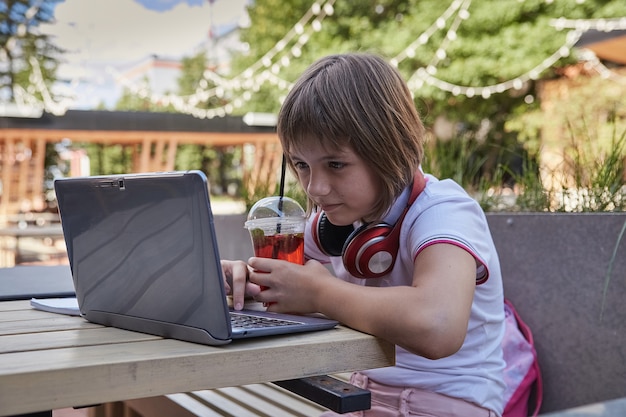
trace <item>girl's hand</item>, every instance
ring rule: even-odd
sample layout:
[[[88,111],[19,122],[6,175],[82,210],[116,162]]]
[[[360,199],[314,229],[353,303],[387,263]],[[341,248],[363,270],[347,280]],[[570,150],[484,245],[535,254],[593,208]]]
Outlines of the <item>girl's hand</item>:
[[[313,260],[308,261],[305,265],[301,265],[285,261],[265,258],[253,257],[247,262],[251,269],[249,276],[251,282],[265,288],[255,296],[255,300],[268,305],[268,311],[302,314],[314,313],[319,312],[317,301],[325,282],[329,284],[328,280],[337,281],[324,266],[318,262]]]
[[[249,267],[245,262],[239,261],[221,260],[221,265],[223,273],[225,288],[227,293],[233,295],[233,305],[235,310],[241,310],[244,305],[244,299],[246,295],[254,297],[261,291],[259,286],[249,281]]]

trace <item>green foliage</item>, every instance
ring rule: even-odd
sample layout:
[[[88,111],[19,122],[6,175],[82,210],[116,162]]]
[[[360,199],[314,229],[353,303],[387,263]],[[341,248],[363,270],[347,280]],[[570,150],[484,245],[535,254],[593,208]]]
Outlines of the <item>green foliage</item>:
[[[563,45],[567,31],[558,31],[550,25],[551,19],[562,17],[571,18],[618,17],[626,15],[626,6],[621,1],[589,0],[581,4],[577,2],[547,2],[543,0],[472,1],[468,18],[462,21],[457,31],[455,40],[449,42],[446,57],[438,63],[436,76],[447,82],[467,86],[483,86],[509,80],[532,69]],[[323,20],[323,30],[312,34],[300,57],[292,59],[290,65],[279,73],[280,78],[292,81],[314,60],[326,54],[348,51],[374,51],[391,58],[416,39],[444,13],[451,3],[437,0],[419,0],[399,1],[390,0],[373,2],[337,1],[334,5],[334,13]],[[235,73],[241,72],[257,61],[279,41],[311,7],[312,2],[304,0],[257,0],[248,9],[251,21],[250,27],[241,31],[241,39],[250,46],[248,55],[236,57],[234,64]],[[452,119],[465,121],[468,116],[474,115],[472,123],[479,123],[482,118],[489,116],[493,106],[484,106],[485,102],[493,101],[508,113],[518,106],[524,106],[523,97],[513,97],[507,93],[495,95],[491,99],[459,97],[425,85],[419,92],[418,98],[430,115],[445,114]],[[400,69],[408,79],[416,69],[432,62],[445,37],[451,18],[444,29],[435,32],[428,42],[417,49],[414,58],[401,62]],[[263,95],[249,103],[249,109],[256,112],[255,104],[267,109],[267,97]],[[273,109],[278,110],[280,91],[274,91]],[[575,61],[573,56],[558,62],[556,68]],[[550,77],[554,74],[549,70],[542,77]]]
[[[197,91],[201,89],[215,89],[216,86],[214,82],[205,80],[204,73],[208,69],[207,50],[200,50],[195,55],[182,58],[182,68],[181,75],[178,80],[178,94],[183,96],[192,95]],[[210,96],[203,102],[196,103],[196,108],[208,109],[214,107],[223,106],[229,102],[224,96],[219,89],[216,89],[216,94]],[[207,84],[202,86],[203,82]]]
[[[486,156],[479,156],[479,146],[476,141],[466,137],[462,137],[457,139],[448,141],[432,140],[427,150],[422,166],[425,172],[431,173],[440,178],[450,178],[467,189],[471,187],[474,179],[480,171],[486,160]]]
[[[539,81],[527,81],[520,89],[513,89],[487,97],[455,95],[425,83],[415,94],[415,101],[427,127],[432,128],[436,120],[441,119],[458,128],[452,139],[433,138],[427,151],[424,169],[441,177],[452,177],[477,196],[486,209],[538,210],[571,210],[563,202],[554,206],[555,195],[544,182],[547,174],[540,171],[544,137],[550,137],[549,124],[554,122],[564,126],[565,115],[586,114],[600,122],[597,129],[583,131],[571,124],[571,132],[581,143],[590,140],[610,143],[607,127],[608,114],[616,121],[626,118],[615,102],[623,101],[624,94],[621,90],[603,97],[598,84],[603,83],[602,91],[616,87],[597,77],[596,85],[588,87],[591,97],[564,98],[563,102],[553,103],[560,111],[544,119],[538,90],[544,82],[561,76],[561,69],[577,62],[573,53],[539,74]],[[587,0],[583,2],[532,0],[471,1],[469,16],[462,20],[452,39],[446,39],[454,15],[422,45],[415,50],[414,56],[401,62],[398,68],[407,80],[420,68],[433,64],[436,78],[452,84],[469,87],[483,87],[511,80],[535,68],[564,44],[568,30],[559,31],[550,24],[556,18],[579,19],[626,17],[626,3],[620,0]],[[435,0],[388,0],[373,2],[339,1],[334,3],[334,13],[323,20],[323,30],[311,34],[299,57],[292,57],[288,66],[282,68],[278,76],[292,82],[313,61],[325,55],[349,51],[371,51],[392,59],[413,42],[441,17],[452,2]],[[250,46],[247,54],[235,57],[233,64],[234,74],[239,74],[263,57],[296,23],[309,9],[313,2],[301,0],[257,0],[248,8],[252,25],[242,31],[242,38]],[[274,86],[263,85],[241,111],[279,111],[280,99],[286,92]],[[577,161],[582,170],[591,169],[591,161]],[[446,55],[437,57],[437,50],[444,46]],[[584,184],[566,186],[579,189]],[[608,210],[612,204],[599,204]],[[521,190],[523,194],[516,198],[514,193]]]
[[[485,210],[498,211],[543,212],[550,211],[552,195],[553,193],[547,189],[540,175],[538,164],[538,159],[535,164],[529,160],[524,161],[525,166],[521,173],[513,175],[515,182],[515,192],[512,190],[492,189],[490,195],[492,204]],[[509,191],[508,193],[502,191]]]
[[[527,81],[521,88],[493,94],[489,97],[456,95],[425,84],[415,92],[415,102],[428,128],[433,128],[437,119],[457,128],[450,138],[433,138],[429,143],[424,169],[438,176],[453,178],[477,197],[486,210],[623,210],[623,176],[616,175],[623,166],[623,138],[617,133],[625,130],[624,90],[599,77],[578,80],[566,90],[570,93],[551,103],[553,110],[546,113],[539,92],[546,82],[562,76],[562,69],[577,61],[573,54],[559,60],[535,81]],[[497,1],[474,1],[451,38],[448,32],[456,16],[452,15],[411,57],[402,61],[398,67],[407,81],[419,69],[432,64],[434,77],[454,85],[481,87],[508,81],[533,69],[565,43],[567,31],[559,31],[550,24],[556,18],[606,18],[626,16],[626,4],[620,0],[587,0],[583,2],[532,0],[501,0]],[[325,55],[350,51],[371,51],[389,58],[395,57],[435,23],[454,2],[434,0],[380,0],[376,2],[335,1],[333,14],[325,17],[320,31],[307,31],[310,40],[274,75],[291,83],[315,60]],[[312,0],[256,0],[247,7],[252,25],[241,31],[241,39],[248,44],[248,52],[233,57],[231,76],[239,75],[256,63],[282,39],[311,8]],[[199,168],[206,172],[218,193],[230,193],[234,189],[241,191],[239,157],[234,150],[187,145],[179,148],[176,163],[177,169]],[[242,85],[241,90],[212,95],[196,106],[205,109],[224,106],[247,90],[253,97],[235,110],[238,115],[248,112],[277,112],[287,89],[280,85],[267,83],[253,87]],[[204,79],[203,74],[208,66],[205,50],[185,58],[177,95],[190,95],[199,90],[219,91],[210,79]],[[568,175],[545,172],[543,152],[558,143],[568,163],[558,167]],[[173,110],[126,93],[117,105],[119,110]],[[278,190],[259,189],[243,198],[251,202]],[[118,163],[97,165],[105,169],[124,166],[123,151],[111,157]],[[274,63],[286,57],[299,35],[274,56]],[[574,199],[569,193],[574,193],[579,201],[584,193],[601,196],[586,198],[582,206],[572,206]],[[304,195],[297,185],[286,191],[303,200]],[[579,147],[590,142],[603,145],[591,151]],[[437,55],[439,48],[445,49],[445,56]],[[595,165],[597,173],[586,172]],[[557,183],[567,177],[567,183]]]
[[[122,94],[115,104],[114,109],[118,111],[143,111],[166,112],[174,112],[173,108],[164,105],[159,103],[155,103],[149,98],[150,94],[149,88],[146,87],[147,93],[143,95],[137,95],[127,88],[124,87]],[[149,80],[145,76],[142,83],[147,86],[149,85]]]
[[[242,148],[237,146],[216,147],[201,145],[180,145],[177,152],[175,164],[175,169],[179,170],[198,169],[202,170],[207,176],[211,185],[213,193],[217,195],[239,196],[242,185],[242,173],[239,164],[241,158]]]
[[[572,135],[564,153],[567,157],[563,163],[552,170],[541,162],[541,153],[533,155],[527,154],[521,155],[510,149],[500,149],[493,177],[478,174],[484,171],[488,158],[483,156],[485,151],[481,145],[466,138],[430,144],[423,166],[424,170],[440,178],[451,178],[460,184],[479,201],[485,211],[554,212],[577,212],[626,211],[626,129],[620,135],[615,129],[610,136],[602,138]],[[511,155],[518,156],[521,166],[504,162],[511,160]],[[607,141],[610,145],[599,151],[598,144]]]
[[[212,186],[212,192],[216,194],[222,194],[237,195],[241,186],[241,174],[236,163],[241,157],[241,147],[216,147],[204,145],[181,145],[178,149],[175,168],[180,170],[199,169],[206,173]],[[185,96],[193,94],[202,87],[201,83],[208,83],[204,88],[216,88],[215,84],[205,79],[204,74],[208,66],[207,54],[205,50],[200,50],[193,56],[183,58],[181,75],[178,80],[178,94]],[[203,102],[196,104],[198,108],[207,109],[224,105],[229,102],[221,93],[209,97]]]
[[[241,187],[241,170],[238,164],[241,158],[241,147],[215,147],[207,145],[192,144],[178,145],[174,169],[179,170],[199,169],[207,175],[214,194],[235,196],[239,194]],[[215,85],[200,85],[208,82],[204,78],[204,73],[208,67],[206,51],[200,50],[195,55],[183,58],[181,74],[178,80],[178,91],[173,92],[180,96],[186,96],[194,94],[197,90],[215,87]],[[103,174],[117,172],[127,172],[131,169],[130,148],[110,149],[108,147],[86,146],[90,158],[96,161],[92,166],[92,172]],[[172,112],[176,111],[173,106],[154,102],[149,98],[150,94],[138,96],[126,88],[115,106],[116,110],[127,111],[141,111]],[[197,108],[208,109],[213,107],[222,106],[227,103],[227,98],[212,95],[203,102],[196,103]],[[144,83],[148,85],[147,78]]]
[[[259,200],[265,197],[275,195],[281,195],[278,182],[273,189],[267,184],[261,184],[255,189],[253,193],[242,193],[241,197],[245,204],[246,210],[247,211]],[[290,197],[295,200],[305,209],[307,205],[307,198],[306,194],[300,185],[290,172],[287,172],[285,186],[284,195]]]
[[[124,87],[122,94],[114,106],[114,109],[118,111],[159,111],[160,107],[154,105],[149,98],[141,97],[135,94],[131,91],[128,88]]]
[[[35,59],[39,68],[44,83],[49,90],[56,79],[56,72],[59,60],[65,51],[55,45],[49,36],[41,34],[36,28],[43,23],[51,23],[54,17],[53,13],[55,4],[63,0],[46,0],[42,1],[26,0],[6,0],[0,3],[0,97],[4,101],[14,101],[17,89],[21,88],[26,91],[32,83],[30,79],[33,72],[33,66],[30,60]],[[40,93],[36,91],[28,91],[38,99],[42,98]]]
[[[202,50],[195,55],[190,57],[184,57],[182,60],[182,73],[178,80],[179,94],[184,95],[188,95],[193,94],[198,87],[200,82],[203,78],[203,75],[207,65],[206,51]]]
[[[559,48],[565,40],[566,31],[558,31],[550,25],[550,20],[558,17],[575,18],[626,16],[626,6],[622,1],[589,0],[584,3],[504,0],[472,2],[467,19],[463,20],[457,31],[455,40],[449,43],[446,56],[437,66],[436,76],[450,83],[467,86],[483,86],[509,80],[532,69]],[[278,75],[291,82],[314,60],[326,54],[348,51],[374,51],[391,58],[416,39],[445,12],[451,3],[437,0],[362,2],[345,1],[335,2],[333,15],[325,18],[322,31],[314,33],[303,49],[301,57],[291,60],[291,64]],[[301,0],[258,0],[248,9],[252,24],[242,32],[242,40],[248,43],[250,51],[246,56],[235,57],[234,70],[241,72],[259,59],[279,41],[307,11],[312,2]],[[506,93],[496,94],[489,98],[456,96],[425,85],[418,93],[416,101],[426,117],[432,119],[443,114],[451,120],[464,122],[476,127],[484,117],[491,117],[495,108],[508,115],[518,107],[526,107],[523,96]],[[417,48],[414,58],[405,60],[399,68],[408,79],[416,69],[432,62],[447,30],[436,31],[428,43]],[[257,111],[256,104],[267,111],[267,94],[250,101],[246,110]],[[275,91],[272,105],[275,112],[279,106],[278,98],[283,92]],[[556,64],[556,68],[573,62],[574,58],[570,57]],[[553,73],[549,71],[543,77],[552,77]],[[282,13],[275,13],[278,7]]]
[[[626,211],[625,169],[626,155],[626,129],[620,136],[614,131],[608,148],[601,150],[599,144],[595,143],[596,137],[585,136],[579,137],[572,136],[567,156],[565,172],[571,174],[572,182],[568,183],[569,187],[563,187],[559,208],[568,211],[592,212],[599,211]]]
[[[90,161],[90,175],[99,175],[118,174],[132,172],[132,148],[120,145],[107,145],[91,143],[75,144],[75,146],[86,151]]]

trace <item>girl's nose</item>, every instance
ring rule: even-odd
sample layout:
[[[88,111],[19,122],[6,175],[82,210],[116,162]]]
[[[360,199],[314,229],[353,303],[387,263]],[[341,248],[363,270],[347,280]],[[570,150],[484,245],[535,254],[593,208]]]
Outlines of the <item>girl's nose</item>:
[[[330,189],[329,183],[322,176],[318,175],[310,175],[307,187],[307,192],[309,196],[315,197],[319,197],[327,195],[329,193]]]

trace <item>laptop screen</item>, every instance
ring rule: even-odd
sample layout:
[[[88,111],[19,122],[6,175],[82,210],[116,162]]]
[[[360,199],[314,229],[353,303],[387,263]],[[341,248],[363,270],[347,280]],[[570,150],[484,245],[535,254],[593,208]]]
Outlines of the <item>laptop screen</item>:
[[[188,172],[73,178],[55,181],[55,186],[76,293],[82,315],[91,320],[96,315],[122,316],[204,329],[217,339],[229,340],[228,309],[224,291],[218,252],[209,202],[206,177],[199,171]]]

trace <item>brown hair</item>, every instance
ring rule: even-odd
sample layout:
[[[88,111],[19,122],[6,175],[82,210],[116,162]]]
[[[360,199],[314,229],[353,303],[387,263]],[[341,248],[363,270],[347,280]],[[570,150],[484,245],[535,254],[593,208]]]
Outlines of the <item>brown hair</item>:
[[[290,151],[297,148],[306,140],[317,140],[322,146],[334,149],[349,146],[372,169],[381,182],[383,192],[372,213],[372,218],[381,218],[404,188],[410,184],[422,160],[425,131],[421,120],[416,110],[411,93],[398,71],[378,55],[364,53],[349,53],[324,57],[312,64],[300,77],[286,98],[278,115],[277,132],[292,170]],[[308,210],[312,209],[313,202],[309,199]]]

